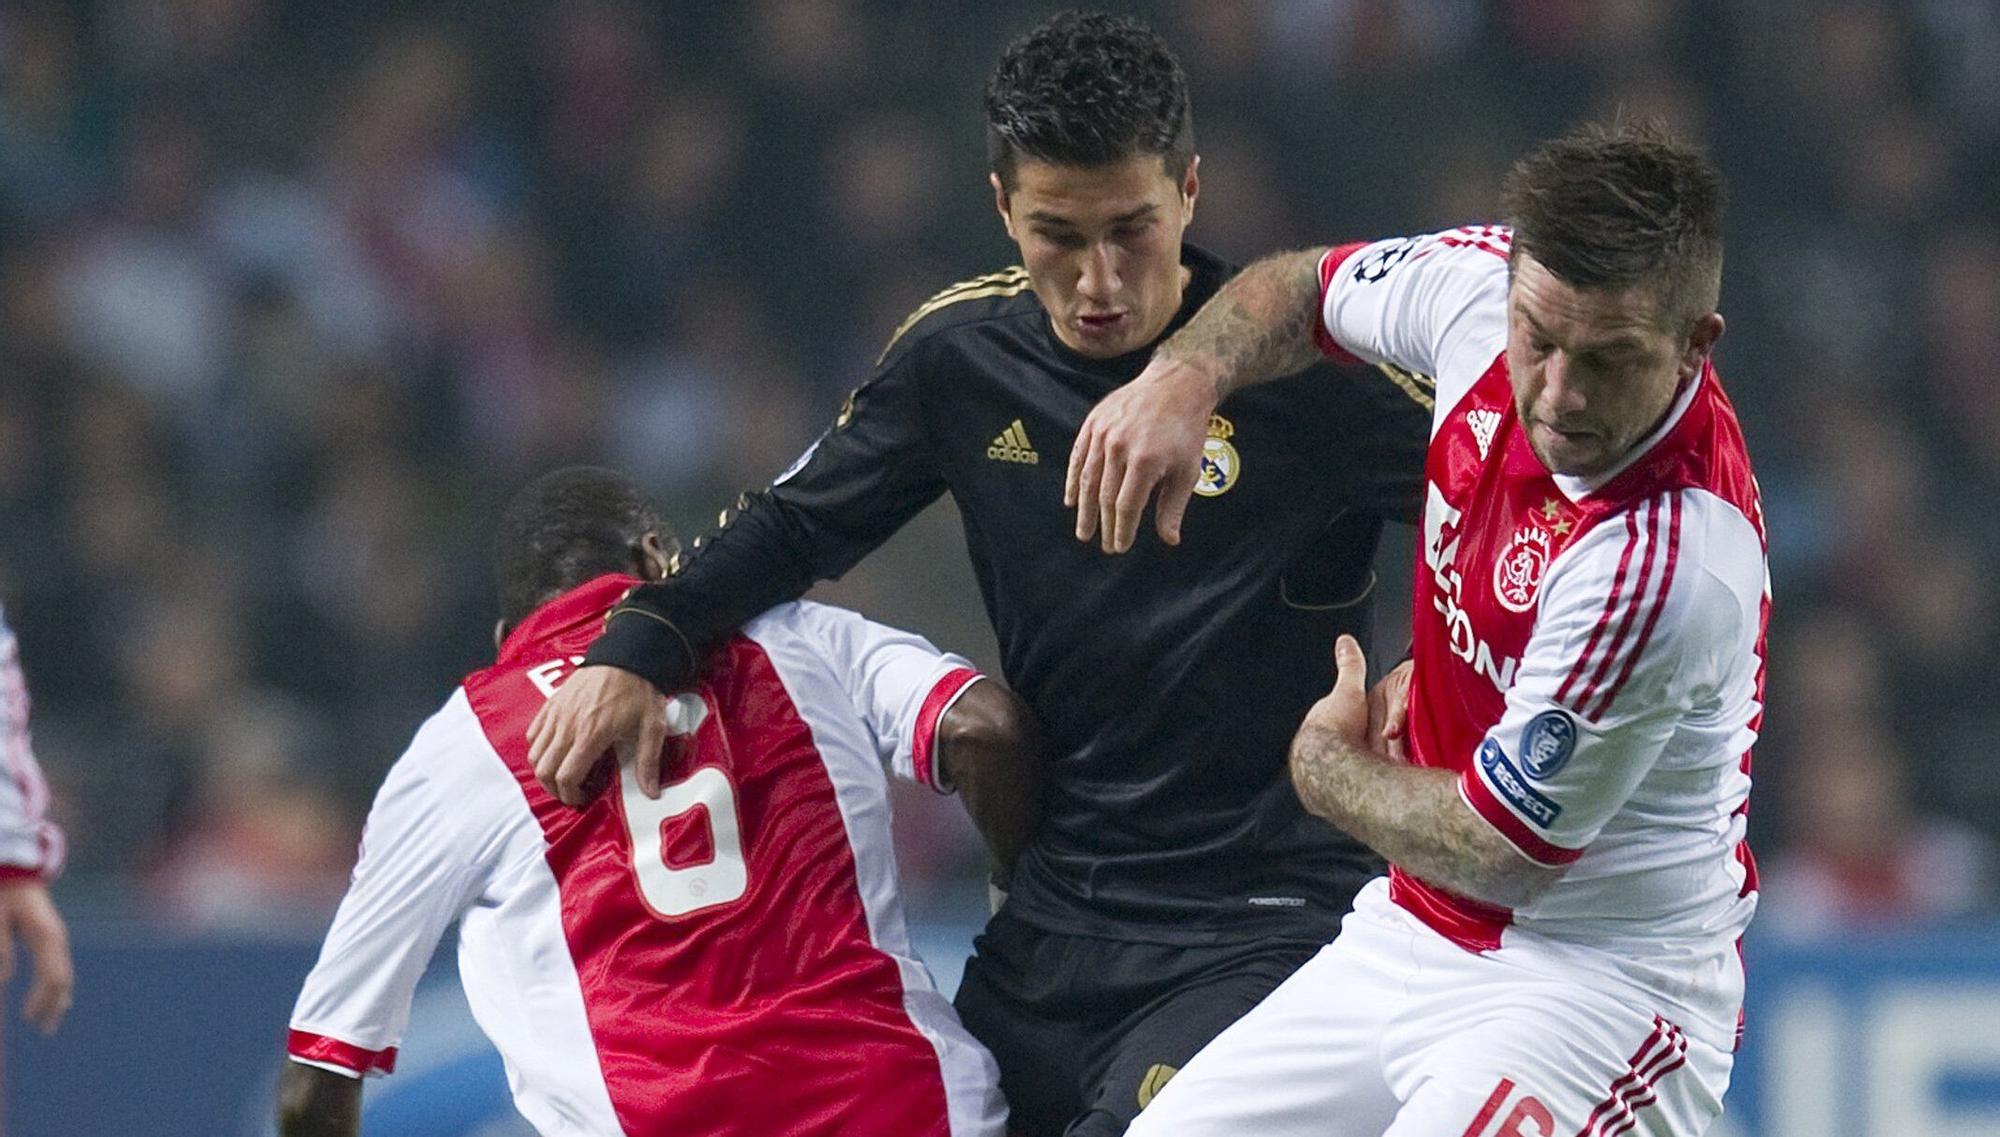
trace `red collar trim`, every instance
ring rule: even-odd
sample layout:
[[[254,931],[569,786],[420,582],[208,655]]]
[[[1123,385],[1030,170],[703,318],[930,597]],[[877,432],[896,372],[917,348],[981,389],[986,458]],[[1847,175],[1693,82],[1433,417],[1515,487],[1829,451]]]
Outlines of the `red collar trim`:
[[[501,647],[499,657],[502,662],[535,646],[562,635],[583,624],[601,620],[626,592],[644,582],[635,576],[614,573],[597,577],[548,601],[536,609],[508,634]]]

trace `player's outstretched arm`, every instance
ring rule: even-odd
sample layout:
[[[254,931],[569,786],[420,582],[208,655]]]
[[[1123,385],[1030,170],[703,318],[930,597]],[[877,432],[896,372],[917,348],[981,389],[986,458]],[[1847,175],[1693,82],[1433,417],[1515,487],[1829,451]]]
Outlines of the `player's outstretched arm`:
[[[1257,261],[1224,286],[1182,329],[1161,345],[1141,375],[1104,399],[1087,418],[1074,443],[1065,482],[1065,505],[1077,509],[1076,537],[1082,541],[1097,537],[1105,552],[1124,552],[1132,546],[1144,508],[1157,494],[1156,527],[1163,542],[1178,544],[1182,517],[1199,477],[1201,452],[1210,413],[1235,389],[1298,371],[1317,360],[1318,263],[1325,249],[1282,253]]]
[[[1336,644],[1337,679],[1333,690],[1310,710],[1293,743],[1289,765],[1294,785],[1304,806],[1363,842],[1400,867],[1433,884],[1474,899],[1514,908],[1530,901],[1561,876],[1563,870],[1531,863],[1466,804],[1457,791],[1457,778],[1450,771],[1402,765],[1369,745],[1370,712],[1363,683],[1367,661],[1357,641],[1344,634]]]
[[[968,812],[985,841],[995,866],[994,883],[1004,889],[1039,820],[1042,768],[1037,721],[1024,703],[1006,687],[989,679],[970,685],[939,722],[939,757],[946,779],[956,788]]]
[[[278,1137],[359,1137],[361,1112],[361,1079],[348,1076],[290,1061],[279,1078]]]
[[[74,983],[74,973],[66,927],[48,895],[47,886],[37,877],[0,882],[0,987],[13,975],[15,940],[26,946],[33,959],[33,977],[23,1008],[23,1017],[46,1034],[54,1032],[70,1007]]]
[[[760,612],[803,595],[816,581],[840,576],[945,491],[927,440],[916,394],[917,369],[905,349],[891,352],[870,383],[859,389],[824,435],[769,490],[740,497],[736,515],[705,541],[671,580],[641,585],[621,600],[581,666],[529,726],[530,758],[544,787],[572,806],[588,800],[583,787],[604,754],[633,755],[640,784],[650,797],[658,794],[658,745],[664,735],[663,693],[686,689],[710,652]]]

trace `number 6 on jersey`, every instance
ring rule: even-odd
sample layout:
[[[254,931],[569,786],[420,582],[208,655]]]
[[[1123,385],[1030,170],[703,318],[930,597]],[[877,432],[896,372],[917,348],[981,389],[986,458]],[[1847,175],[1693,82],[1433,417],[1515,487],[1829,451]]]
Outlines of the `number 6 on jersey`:
[[[747,890],[747,865],[742,848],[735,790],[728,776],[717,766],[703,766],[681,781],[664,786],[658,799],[649,798],[637,787],[637,780],[621,770],[622,810],[630,838],[635,879],[644,901],[658,916],[672,918],[737,901]],[[710,831],[712,856],[703,863],[678,868],[667,863],[663,837],[666,822],[699,809]],[[697,695],[682,694],[670,702],[667,715],[669,737],[684,737],[694,734],[706,717],[706,708]]]

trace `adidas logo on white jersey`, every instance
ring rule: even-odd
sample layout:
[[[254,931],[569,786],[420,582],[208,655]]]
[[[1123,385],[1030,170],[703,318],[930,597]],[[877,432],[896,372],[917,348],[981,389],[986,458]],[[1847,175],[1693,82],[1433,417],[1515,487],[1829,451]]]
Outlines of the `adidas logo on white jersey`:
[[[1474,437],[1480,459],[1484,461],[1487,456],[1494,436],[1502,417],[1500,412],[1489,409],[1475,409],[1468,412],[1466,418]]]
[[[1040,456],[1033,448],[1026,434],[1022,421],[1017,418],[990,444],[986,452],[989,459],[1027,464],[1039,464]]]

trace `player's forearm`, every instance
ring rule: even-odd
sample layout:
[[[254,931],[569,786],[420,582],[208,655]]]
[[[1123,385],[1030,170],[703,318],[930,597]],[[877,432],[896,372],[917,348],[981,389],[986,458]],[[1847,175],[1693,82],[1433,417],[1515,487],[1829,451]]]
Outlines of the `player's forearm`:
[[[1038,733],[1032,716],[1016,695],[989,679],[967,688],[939,725],[939,760],[988,848],[996,870],[995,882],[1004,887],[1040,819],[1041,761]]]
[[[1315,333],[1319,295],[1318,264],[1324,249],[1280,253],[1257,261],[1231,280],[1178,332],[1160,346],[1155,357],[1194,369],[1213,380],[1217,403],[1241,387],[1297,372],[1320,359]]]
[[[1308,811],[1331,822],[1406,871],[1447,890],[1495,905],[1518,906],[1538,895],[1555,874],[1527,861],[1467,807],[1458,795],[1456,777],[1448,771],[1410,766],[1354,749],[1326,731],[1309,724],[1302,727],[1292,746],[1291,771],[1295,788]]]
[[[705,539],[684,569],[666,582],[637,587],[614,608],[602,636],[590,647],[585,663],[611,665],[639,674],[664,691],[679,688],[695,675],[707,653],[750,619],[770,607],[801,596],[815,580],[809,561],[801,553],[802,538],[788,526],[765,494],[746,499],[747,508],[729,524]]]
[[[360,1130],[361,1100],[361,1080],[291,1061],[280,1076],[278,1137],[358,1137]]]

